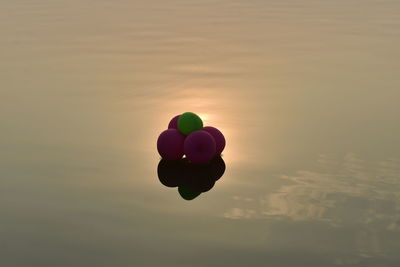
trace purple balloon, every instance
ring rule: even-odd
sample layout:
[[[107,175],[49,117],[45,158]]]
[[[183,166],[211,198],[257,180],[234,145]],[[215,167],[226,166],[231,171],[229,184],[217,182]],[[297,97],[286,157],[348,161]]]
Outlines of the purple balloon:
[[[180,115],[175,116],[174,119],[173,117],[169,123],[168,128],[169,129],[178,129],[178,122]]]
[[[226,142],[223,134],[217,128],[209,126],[207,126],[202,129],[207,132],[213,136],[215,140],[216,144],[216,155],[220,155],[224,149],[226,144]]]
[[[157,143],[157,149],[160,155],[163,159],[171,160],[175,160],[180,159],[183,157],[184,153],[184,146],[185,136],[175,129],[169,129],[164,131],[163,131],[158,138]]]
[[[208,162],[215,156],[216,148],[216,144],[214,139],[211,134],[207,132],[202,130],[198,130],[191,133],[186,137],[184,144],[184,152],[189,161],[196,163],[204,163]]]

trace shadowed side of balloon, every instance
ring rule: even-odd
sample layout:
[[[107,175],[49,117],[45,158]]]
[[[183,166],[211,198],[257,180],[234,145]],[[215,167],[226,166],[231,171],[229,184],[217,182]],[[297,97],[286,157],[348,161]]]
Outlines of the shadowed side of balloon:
[[[182,198],[187,200],[191,200],[214,187],[216,181],[222,177],[225,171],[226,167],[225,163],[222,157],[218,156],[206,164],[195,164],[191,163],[185,158],[178,160],[170,160],[160,159],[157,170],[159,179],[162,184],[168,187],[178,187],[178,191]]]

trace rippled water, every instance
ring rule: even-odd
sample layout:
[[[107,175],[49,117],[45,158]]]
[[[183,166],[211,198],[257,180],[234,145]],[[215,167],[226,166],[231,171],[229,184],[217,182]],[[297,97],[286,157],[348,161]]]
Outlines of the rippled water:
[[[400,262],[400,105],[400,2],[395,0],[355,0],[341,1],[301,0],[203,0],[93,1],[3,0],[0,6],[0,266],[20,266],[277,266],[398,266]],[[185,111],[198,112],[207,125],[219,127],[226,136],[227,146],[223,156],[226,166],[225,173],[209,191],[190,201],[181,198],[177,189],[164,186],[156,175],[159,159],[155,144],[158,134],[167,127],[170,118]]]

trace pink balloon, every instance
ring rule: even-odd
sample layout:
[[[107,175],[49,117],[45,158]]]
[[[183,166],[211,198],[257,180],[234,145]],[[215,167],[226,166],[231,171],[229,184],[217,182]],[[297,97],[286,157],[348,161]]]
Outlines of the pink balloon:
[[[169,121],[168,129],[178,129],[178,120],[180,116],[181,115],[179,115],[175,116],[175,117],[171,119],[170,123]]]
[[[184,146],[185,136],[182,134],[176,129],[170,129],[163,131],[158,138],[157,143],[157,149],[160,155],[163,159],[171,160],[175,160],[180,159],[183,157],[184,153]]]
[[[209,133],[213,136],[216,143],[216,155],[220,155],[224,149],[226,144],[226,142],[223,134],[217,128],[209,126],[207,126],[203,128],[203,130]]]
[[[204,163],[208,162],[215,156],[216,150],[216,144],[214,139],[211,134],[207,132],[202,130],[198,130],[191,133],[186,137],[184,144],[184,152],[189,161],[196,163]]]

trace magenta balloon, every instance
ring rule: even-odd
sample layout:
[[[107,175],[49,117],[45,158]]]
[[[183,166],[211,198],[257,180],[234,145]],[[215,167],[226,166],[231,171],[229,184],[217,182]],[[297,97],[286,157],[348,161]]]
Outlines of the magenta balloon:
[[[171,160],[175,160],[180,159],[183,157],[184,153],[184,146],[185,136],[175,129],[169,129],[164,131],[163,131],[158,138],[157,143],[157,149],[160,155],[163,159]]]
[[[217,128],[209,126],[207,126],[203,128],[203,130],[209,133],[214,137],[216,144],[216,155],[220,155],[224,149],[226,144],[226,142],[223,134]]]
[[[184,152],[189,161],[196,163],[204,163],[208,162],[215,156],[216,150],[216,144],[214,139],[211,134],[207,132],[202,130],[198,130],[191,133],[186,137],[184,144]]]
[[[181,115],[179,115],[175,116],[175,117],[171,119],[170,123],[169,121],[168,129],[178,129],[178,120],[180,116]]]

